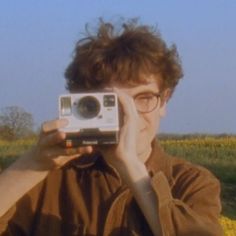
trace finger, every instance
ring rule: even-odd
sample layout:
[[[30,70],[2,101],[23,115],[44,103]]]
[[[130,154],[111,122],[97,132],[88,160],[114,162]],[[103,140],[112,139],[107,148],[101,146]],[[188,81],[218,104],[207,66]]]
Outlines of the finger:
[[[39,145],[42,147],[48,147],[56,145],[61,143],[65,140],[66,136],[67,135],[63,132],[61,132],[57,131],[59,132],[55,132],[42,136],[44,137],[41,137],[39,141]]]
[[[42,156],[48,159],[55,159],[61,156],[79,156],[81,155],[79,151],[77,151],[79,150],[74,148],[66,149],[58,147],[53,147],[55,148],[50,148],[46,149],[42,152]]]
[[[122,119],[123,120],[122,123],[123,123],[122,126],[126,123],[132,124],[132,127],[136,126],[136,121],[138,121],[139,117],[133,98],[124,92],[116,88],[114,88],[114,90],[117,94],[123,110]]]
[[[117,93],[118,97],[119,100],[121,104],[125,115],[129,117],[129,118],[135,115],[135,116],[139,116],[138,115],[135,104],[133,98],[124,92],[116,88],[114,88],[114,91]]]
[[[46,149],[45,149],[42,154],[44,157],[53,159],[58,158],[62,156],[67,157],[73,156],[78,157],[84,154],[89,154],[93,151],[92,150],[91,148],[82,148],[84,149],[78,148],[65,148],[58,146],[55,147]]]
[[[59,168],[64,165],[68,162],[74,159],[78,158],[78,155],[72,155],[68,156],[60,156],[56,159],[53,160],[54,164],[55,167],[56,165],[56,168]]]
[[[41,129],[43,133],[46,133],[54,131],[64,127],[68,124],[68,120],[66,119],[58,119],[54,120],[45,122],[42,124],[42,128]]]

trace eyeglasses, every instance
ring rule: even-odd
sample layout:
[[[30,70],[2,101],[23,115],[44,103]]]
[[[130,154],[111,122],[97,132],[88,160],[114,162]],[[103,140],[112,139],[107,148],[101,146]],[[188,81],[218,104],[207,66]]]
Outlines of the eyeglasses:
[[[160,103],[161,98],[161,94],[159,93],[141,93],[143,94],[139,94],[134,97],[134,100],[136,108],[139,113],[147,113],[151,112],[155,109],[157,108]]]

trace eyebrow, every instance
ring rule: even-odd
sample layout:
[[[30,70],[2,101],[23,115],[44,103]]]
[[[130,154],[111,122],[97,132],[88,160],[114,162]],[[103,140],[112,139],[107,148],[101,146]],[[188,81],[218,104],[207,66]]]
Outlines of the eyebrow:
[[[160,91],[155,91],[151,89],[146,89],[138,91],[131,96],[136,97],[138,95],[147,93],[151,93],[156,94],[160,93]]]

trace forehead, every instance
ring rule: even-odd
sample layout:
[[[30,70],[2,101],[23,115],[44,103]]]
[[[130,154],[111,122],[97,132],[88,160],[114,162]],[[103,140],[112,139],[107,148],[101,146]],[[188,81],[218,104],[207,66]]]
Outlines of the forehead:
[[[146,78],[145,76],[145,81],[140,83],[130,85],[118,84],[115,83],[111,85],[112,89],[114,87],[118,88],[127,93],[131,95],[134,95],[143,92],[159,92],[160,90],[160,88],[158,84],[158,78],[157,78],[153,76],[147,76]]]

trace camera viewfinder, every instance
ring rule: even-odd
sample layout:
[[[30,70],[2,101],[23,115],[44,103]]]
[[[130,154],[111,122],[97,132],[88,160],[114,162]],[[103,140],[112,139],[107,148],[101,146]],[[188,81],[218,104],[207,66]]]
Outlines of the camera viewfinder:
[[[103,103],[104,107],[114,107],[115,105],[115,96],[113,95],[106,95],[105,94]]]

